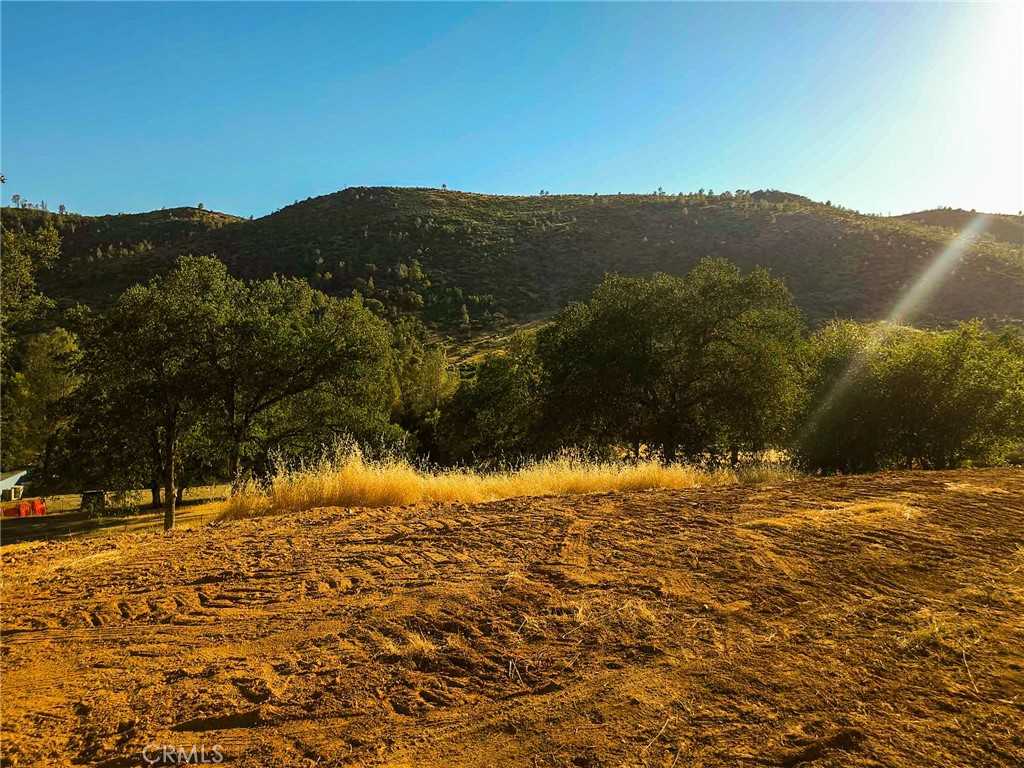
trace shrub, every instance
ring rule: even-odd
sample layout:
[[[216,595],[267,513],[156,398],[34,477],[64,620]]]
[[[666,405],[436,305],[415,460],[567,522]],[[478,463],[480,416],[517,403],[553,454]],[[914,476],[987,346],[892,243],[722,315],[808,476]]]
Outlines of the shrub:
[[[972,464],[1004,462],[1024,441],[1024,345],[1016,332],[998,334],[984,330],[979,322],[965,323],[950,331],[925,331],[887,324],[861,325],[850,322],[833,322],[812,337],[809,356],[810,370],[808,408],[794,449],[799,462],[806,468],[829,471],[869,471],[897,467],[945,468]]]

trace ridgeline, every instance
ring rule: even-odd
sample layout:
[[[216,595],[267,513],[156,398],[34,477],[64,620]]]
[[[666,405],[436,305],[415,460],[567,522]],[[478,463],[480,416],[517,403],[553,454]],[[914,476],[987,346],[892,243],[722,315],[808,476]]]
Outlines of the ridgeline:
[[[49,219],[60,231],[63,243],[60,260],[39,275],[41,288],[62,309],[79,302],[104,307],[127,287],[168,269],[180,254],[216,255],[237,275],[254,278],[277,274],[301,276],[328,293],[346,295],[356,289],[385,314],[417,313],[440,330],[500,328],[549,315],[569,301],[586,297],[606,272],[645,276],[657,272],[684,275],[702,256],[722,256],[745,268],[763,266],[784,280],[811,324],[839,316],[869,321],[886,317],[900,296],[976,214],[943,209],[893,217],[870,216],[775,190],[718,195],[585,195],[495,196],[437,189],[351,188],[291,205],[254,221],[198,208],[178,208],[142,213],[94,217],[7,208],[3,212],[5,227],[33,230]],[[911,320],[931,327],[977,316],[993,323],[1024,321],[1024,259],[1021,217],[988,215],[985,229]]]

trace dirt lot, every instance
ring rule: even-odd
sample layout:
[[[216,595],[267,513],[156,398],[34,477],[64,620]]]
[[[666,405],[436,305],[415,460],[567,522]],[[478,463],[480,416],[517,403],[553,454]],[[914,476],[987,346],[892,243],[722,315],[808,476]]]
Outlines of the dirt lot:
[[[613,494],[381,510],[328,510],[179,531],[13,545],[3,549],[3,751],[6,765],[146,765],[166,744],[243,766],[368,765],[409,766],[1020,766],[1024,760],[1024,472],[977,471],[802,480],[772,487]]]

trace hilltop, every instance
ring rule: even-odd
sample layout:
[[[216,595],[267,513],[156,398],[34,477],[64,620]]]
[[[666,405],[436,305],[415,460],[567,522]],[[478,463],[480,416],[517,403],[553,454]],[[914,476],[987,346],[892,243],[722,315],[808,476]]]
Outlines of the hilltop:
[[[963,209],[941,208],[905,214],[893,218],[898,220],[911,221],[931,226],[941,227],[959,232],[979,215],[976,211],[968,211]],[[984,218],[983,233],[989,235],[995,239],[1014,245],[1019,249],[1024,243],[1024,217],[1001,214],[982,214]]]
[[[549,315],[569,301],[584,297],[606,272],[683,274],[703,256],[722,256],[746,268],[762,265],[784,279],[811,323],[838,316],[867,320],[885,317],[898,298],[969,220],[968,212],[935,211],[890,218],[870,216],[778,191],[739,192],[720,195],[583,195],[497,196],[436,189],[351,188],[299,202],[256,220],[191,208],[97,217],[4,209],[5,226],[33,228],[48,218],[60,228],[65,242],[60,262],[41,276],[42,289],[64,307],[79,301],[102,306],[124,288],[165,269],[182,253],[215,254],[240,276],[298,275],[330,293],[347,294],[356,289],[391,312],[417,312],[442,329],[499,327]],[[977,316],[993,321],[1024,320],[1024,265],[1017,217],[992,217],[988,232],[971,247],[914,320],[928,326]]]

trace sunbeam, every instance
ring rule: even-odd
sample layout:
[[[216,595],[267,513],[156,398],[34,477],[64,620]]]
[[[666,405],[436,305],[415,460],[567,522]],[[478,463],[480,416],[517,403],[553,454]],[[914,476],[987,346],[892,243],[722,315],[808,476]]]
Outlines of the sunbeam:
[[[987,227],[989,216],[979,213],[936,258],[927,269],[902,296],[887,317],[888,323],[904,323],[919,306],[923,304],[942,282],[970,245]]]
[[[928,267],[899,299],[884,321],[871,327],[871,334],[865,347],[860,354],[856,355],[820,404],[814,411],[802,428],[800,442],[816,429],[821,419],[832,407],[834,403],[848,391],[874,353],[889,335],[894,327],[906,322],[927,300],[943,282],[968,248],[987,227],[989,216],[979,213],[936,257]]]

